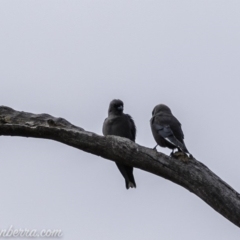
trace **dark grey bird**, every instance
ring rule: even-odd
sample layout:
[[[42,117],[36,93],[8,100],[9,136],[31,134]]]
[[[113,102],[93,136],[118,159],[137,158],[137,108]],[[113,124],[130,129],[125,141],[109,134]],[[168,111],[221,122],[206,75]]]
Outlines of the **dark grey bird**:
[[[103,130],[102,128],[103,134],[104,136],[111,135],[113,135],[127,138],[135,142],[136,134],[136,127],[134,122],[131,116],[123,113],[123,109],[124,105],[122,101],[120,100],[116,100],[116,99],[111,101],[109,107],[108,112],[108,116],[105,120],[103,124]],[[132,188],[136,188],[136,185],[133,174],[133,167],[117,163],[116,164],[117,166],[123,176],[125,180],[126,186],[127,189]]]
[[[191,156],[185,145],[184,140],[184,135],[181,127],[181,123],[175,117],[172,113],[169,107],[163,104],[156,105],[152,112],[152,117],[150,121],[151,129],[152,129],[152,133],[157,144],[156,148],[158,145],[162,147],[167,147],[171,149],[172,149],[172,151],[171,156],[174,152],[174,149],[178,149],[178,151],[188,154]]]

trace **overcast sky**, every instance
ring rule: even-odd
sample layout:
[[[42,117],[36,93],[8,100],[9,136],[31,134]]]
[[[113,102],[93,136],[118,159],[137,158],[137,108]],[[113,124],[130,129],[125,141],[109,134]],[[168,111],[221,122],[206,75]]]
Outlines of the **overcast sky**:
[[[36,113],[47,113],[57,117],[62,117],[86,130],[101,134],[103,121],[107,114],[109,102],[115,98],[121,99],[125,105],[124,111],[134,118],[137,128],[137,143],[149,147],[156,146],[148,123],[154,106],[160,103],[167,104],[182,124],[186,145],[191,153],[236,190],[240,192],[240,159],[239,155],[240,113],[240,1],[204,0],[189,1],[183,0],[153,0],[149,1],[137,0],[64,0],[1,0],[0,5],[0,78],[1,84],[0,105],[5,105],[18,110]],[[138,189],[126,190],[124,180],[113,162],[101,158],[53,141],[40,139],[13,137],[1,137],[0,180],[1,195],[0,200],[0,228],[7,228],[12,224],[14,228],[43,229],[62,229],[64,235],[63,239],[106,240],[163,240],[213,240],[239,240],[240,230],[197,197],[185,189],[169,181],[138,169],[133,170]],[[158,148],[159,151],[169,154],[170,150]]]

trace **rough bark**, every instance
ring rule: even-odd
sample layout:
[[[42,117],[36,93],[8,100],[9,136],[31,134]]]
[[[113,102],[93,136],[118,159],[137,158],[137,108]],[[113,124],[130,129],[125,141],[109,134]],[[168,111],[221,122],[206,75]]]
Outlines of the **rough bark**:
[[[214,209],[234,224],[240,227],[240,194],[211,171],[205,165],[193,158],[190,159],[186,162],[176,158],[172,158],[164,154],[137,144],[127,139],[114,136],[100,136],[94,133],[86,131],[82,128],[73,125],[69,122],[62,118],[56,118],[47,114],[35,114],[16,111],[8,107],[0,106],[0,135],[29,137],[51,139],[107,159],[132,166],[154,174],[167,179],[185,188],[199,197]]]

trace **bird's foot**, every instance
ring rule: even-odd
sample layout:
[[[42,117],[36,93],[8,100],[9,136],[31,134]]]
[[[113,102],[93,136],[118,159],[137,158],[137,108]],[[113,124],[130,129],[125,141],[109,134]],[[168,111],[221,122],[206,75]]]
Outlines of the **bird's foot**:
[[[192,154],[188,153],[188,157],[191,159],[191,158],[194,159],[194,156]]]
[[[183,152],[177,151],[179,152],[171,153],[171,157],[173,157],[177,159],[183,161],[181,162],[188,163],[190,159],[190,157],[188,156],[189,155]]]

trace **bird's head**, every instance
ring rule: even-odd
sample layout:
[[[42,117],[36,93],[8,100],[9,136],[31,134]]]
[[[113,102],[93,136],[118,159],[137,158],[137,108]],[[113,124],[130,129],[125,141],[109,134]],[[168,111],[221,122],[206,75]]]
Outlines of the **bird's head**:
[[[166,113],[170,113],[171,115],[171,111],[169,107],[163,104],[158,104],[160,105],[156,105],[152,112],[152,116],[153,116],[161,112]]]
[[[110,102],[108,113],[110,114],[119,115],[121,115],[123,113],[123,109],[124,105],[122,101],[118,99],[115,99]]]

